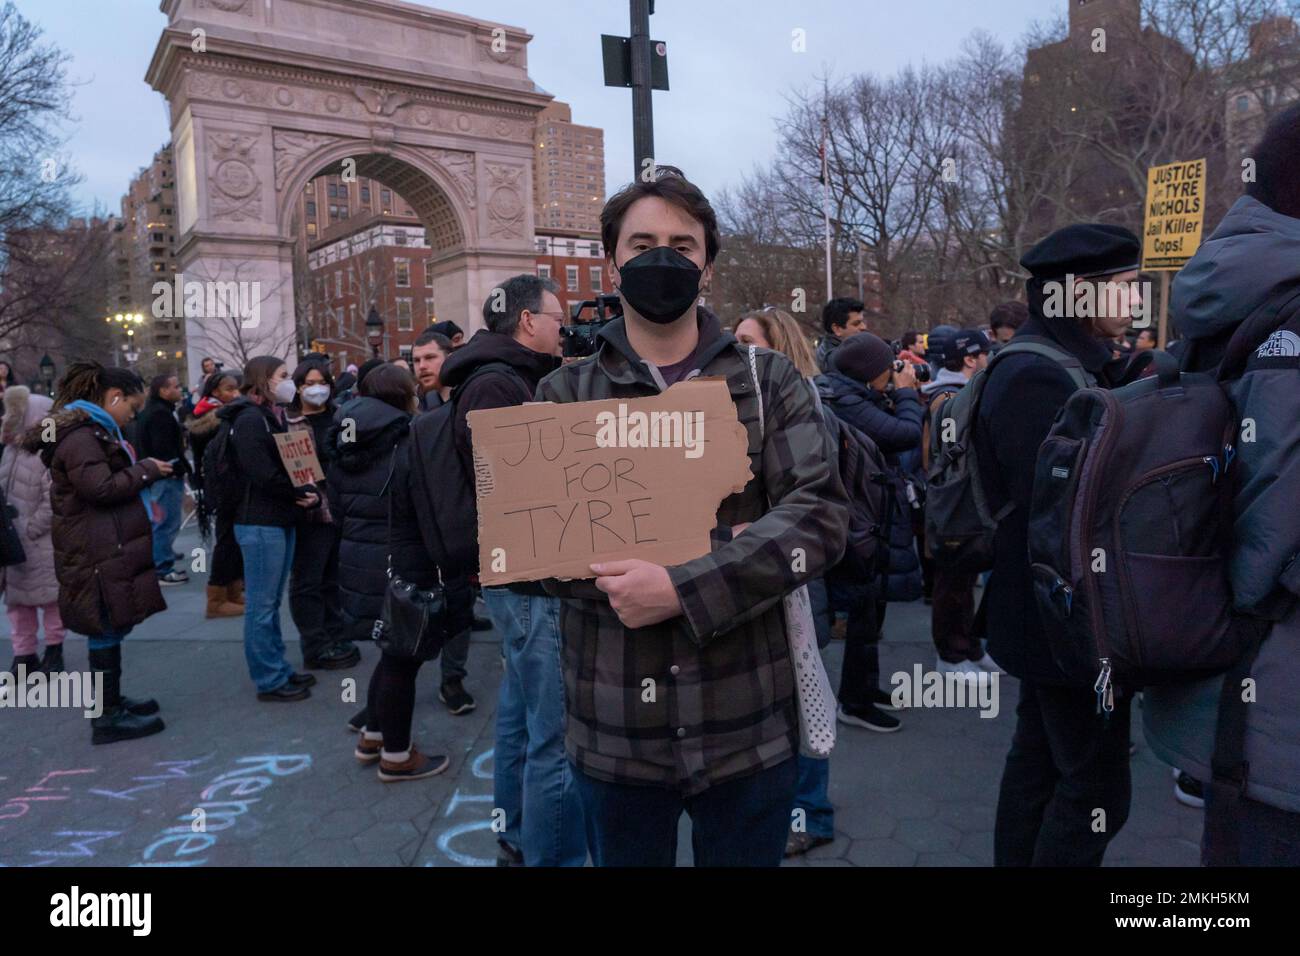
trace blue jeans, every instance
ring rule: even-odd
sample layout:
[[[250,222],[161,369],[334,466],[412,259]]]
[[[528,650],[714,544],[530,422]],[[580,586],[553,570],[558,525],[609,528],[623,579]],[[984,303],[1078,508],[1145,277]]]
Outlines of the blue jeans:
[[[235,524],[234,533],[243,557],[245,578],[244,648],[249,671],[259,693],[272,691],[284,685],[295,671],[286,661],[280,621],[280,605],[291,571],[295,539],[294,529],[271,526]]]
[[[596,779],[574,768],[582,798],[593,862],[596,866],[626,867],[675,866],[679,815],[685,810],[691,818],[694,861],[698,867],[775,867],[781,864],[789,830],[798,774],[798,761],[792,757],[773,767],[719,784],[693,796],[684,796],[680,791],[652,786],[612,783]]]
[[[834,838],[834,812],[828,794],[830,760],[811,759],[800,754],[798,758],[798,787],[793,807],[806,811],[805,826],[807,834],[814,837]]]
[[[499,693],[494,761],[494,795],[496,806],[505,811],[504,841],[521,850],[527,866],[584,866],[588,854],[580,800],[564,748],[565,709],[558,598],[516,594],[505,588],[484,588],[483,596],[494,623],[502,635],[506,669]]]
[[[156,571],[160,577],[173,571],[175,562],[173,549],[174,543],[182,522],[182,506],[184,495],[184,478],[163,478],[153,483],[149,489],[151,500],[158,504],[162,516],[152,524],[152,556]]]

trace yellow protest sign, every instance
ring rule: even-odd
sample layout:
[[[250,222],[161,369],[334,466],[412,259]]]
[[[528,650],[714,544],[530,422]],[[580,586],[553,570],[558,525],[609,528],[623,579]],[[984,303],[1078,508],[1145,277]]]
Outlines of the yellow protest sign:
[[[1191,259],[1201,244],[1206,197],[1206,159],[1154,166],[1149,169],[1143,238],[1143,271],[1178,271]]]

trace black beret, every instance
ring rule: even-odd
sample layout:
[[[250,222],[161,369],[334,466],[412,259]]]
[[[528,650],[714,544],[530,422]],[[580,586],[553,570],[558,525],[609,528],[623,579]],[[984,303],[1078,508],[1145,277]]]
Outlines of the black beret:
[[[1056,231],[1038,243],[1019,262],[1034,278],[1045,281],[1063,279],[1068,273],[1080,278],[1113,274],[1140,269],[1141,245],[1137,236],[1125,227],[1096,223],[1082,223],[1068,226]]]

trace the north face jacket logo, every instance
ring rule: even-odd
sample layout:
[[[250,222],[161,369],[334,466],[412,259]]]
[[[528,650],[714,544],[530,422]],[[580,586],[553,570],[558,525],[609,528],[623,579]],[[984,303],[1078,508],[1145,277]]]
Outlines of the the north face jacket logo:
[[[1300,336],[1290,331],[1280,330],[1273,333],[1270,337],[1257,351],[1256,355],[1261,358],[1270,357],[1293,357],[1300,356]]]

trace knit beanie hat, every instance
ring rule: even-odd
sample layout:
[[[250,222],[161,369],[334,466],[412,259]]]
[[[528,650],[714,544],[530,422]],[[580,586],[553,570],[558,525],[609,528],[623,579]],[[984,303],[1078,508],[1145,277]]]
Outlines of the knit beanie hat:
[[[891,346],[877,336],[869,332],[862,332],[854,335],[843,342],[832,354],[831,362],[836,371],[863,384],[868,384],[892,366],[895,358]]]

